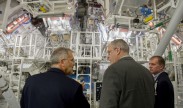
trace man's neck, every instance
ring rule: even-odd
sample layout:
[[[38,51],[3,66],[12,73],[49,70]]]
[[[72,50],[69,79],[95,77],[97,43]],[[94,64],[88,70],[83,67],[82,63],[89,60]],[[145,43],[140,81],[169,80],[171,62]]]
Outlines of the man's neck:
[[[158,79],[157,78],[163,71],[160,72],[156,74],[153,74],[154,80]]]
[[[122,58],[127,57],[131,57],[127,54],[125,54],[120,57]]]
[[[62,69],[57,65],[52,65],[51,68],[56,68],[64,72],[63,69]]]

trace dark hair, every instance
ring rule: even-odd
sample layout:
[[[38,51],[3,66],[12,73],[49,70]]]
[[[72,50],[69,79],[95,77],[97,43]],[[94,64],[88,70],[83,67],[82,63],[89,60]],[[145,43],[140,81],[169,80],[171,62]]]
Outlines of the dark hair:
[[[149,59],[151,60],[155,58],[159,59],[158,60],[158,62],[159,64],[164,66],[165,68],[165,61],[163,57],[161,56],[153,56]]]

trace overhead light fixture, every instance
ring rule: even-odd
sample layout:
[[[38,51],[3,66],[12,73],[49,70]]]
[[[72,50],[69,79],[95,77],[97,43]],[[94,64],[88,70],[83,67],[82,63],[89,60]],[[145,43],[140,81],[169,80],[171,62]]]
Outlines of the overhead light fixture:
[[[20,16],[15,20],[11,22],[11,23],[7,25],[6,31],[7,33],[11,33],[15,30],[22,24],[26,22],[31,19],[30,16],[26,15],[28,14],[24,14]]]

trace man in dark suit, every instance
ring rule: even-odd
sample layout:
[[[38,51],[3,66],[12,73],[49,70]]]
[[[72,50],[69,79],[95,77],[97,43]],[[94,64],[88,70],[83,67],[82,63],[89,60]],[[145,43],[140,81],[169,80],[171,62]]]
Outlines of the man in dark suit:
[[[155,85],[155,107],[153,108],[174,108],[174,93],[173,86],[169,78],[167,73],[165,71],[164,73],[165,64],[165,60],[160,56],[154,56],[150,58],[149,62],[149,66],[150,72],[154,75]]]
[[[60,47],[55,50],[52,54],[50,58],[51,64],[51,68],[47,72],[35,75],[32,76],[28,78],[25,85],[23,89],[21,101],[21,108],[90,108],[90,106],[88,102],[83,94],[82,87],[83,86],[74,80],[66,76],[67,75],[71,74],[73,72],[74,60],[73,55],[71,50],[67,48]]]
[[[107,69],[104,74],[104,78],[103,79],[101,95],[100,104],[100,108],[154,108],[154,82],[153,78],[148,69],[136,62],[133,58],[129,56],[129,47],[125,41],[121,39],[118,39],[113,41],[109,44],[107,48],[108,58],[111,64]]]

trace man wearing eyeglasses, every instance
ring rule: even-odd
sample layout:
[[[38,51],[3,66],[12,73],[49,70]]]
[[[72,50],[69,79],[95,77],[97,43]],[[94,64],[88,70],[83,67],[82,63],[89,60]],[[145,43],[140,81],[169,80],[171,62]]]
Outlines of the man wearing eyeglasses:
[[[47,72],[35,75],[32,76],[28,78],[25,85],[23,89],[21,100],[21,108],[90,108],[90,106],[88,102],[83,94],[82,87],[83,86],[74,80],[66,76],[67,75],[71,74],[73,72],[74,60],[73,53],[71,49],[60,47],[55,50],[52,54],[50,58],[51,64],[51,68]]]
[[[136,62],[133,58],[129,56],[129,47],[127,43],[123,40],[121,39],[116,39],[109,44],[107,48],[108,58],[111,64],[107,69],[105,72],[103,80],[102,87],[100,103],[100,108],[154,108],[154,82],[153,78],[148,69],[147,69],[140,64]]]

